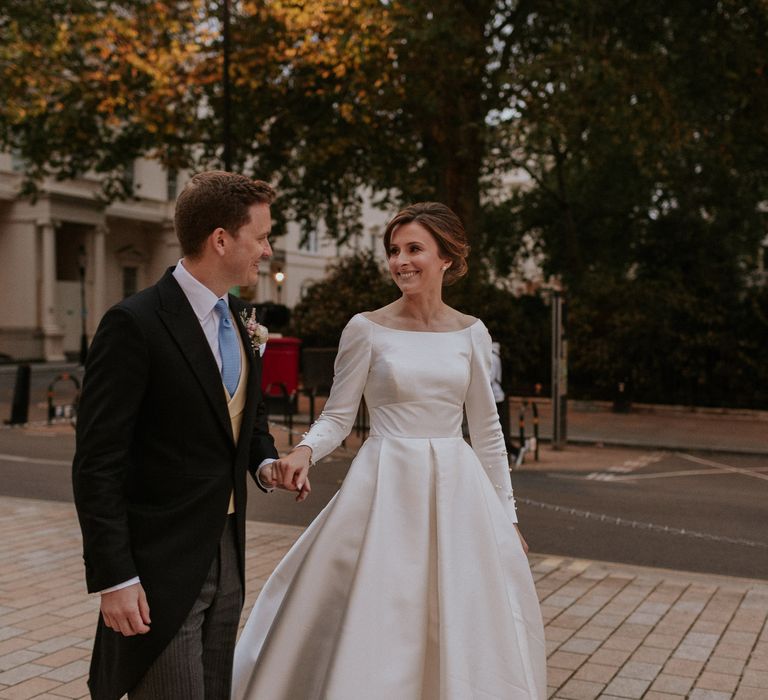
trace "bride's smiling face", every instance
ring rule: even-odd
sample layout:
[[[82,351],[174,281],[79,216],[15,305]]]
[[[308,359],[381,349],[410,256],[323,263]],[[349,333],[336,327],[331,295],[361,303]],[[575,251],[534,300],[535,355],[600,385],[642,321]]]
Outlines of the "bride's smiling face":
[[[444,271],[450,265],[450,261],[442,257],[437,242],[430,232],[417,222],[410,222],[397,228],[392,234],[388,254],[389,271],[395,282],[403,293],[413,293],[435,288],[439,290],[442,286]]]

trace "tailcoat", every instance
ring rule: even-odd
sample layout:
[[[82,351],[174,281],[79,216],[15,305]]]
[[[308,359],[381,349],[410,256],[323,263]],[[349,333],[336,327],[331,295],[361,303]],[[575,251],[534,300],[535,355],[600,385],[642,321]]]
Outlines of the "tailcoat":
[[[117,700],[134,686],[173,637],[194,604],[218,547],[227,516],[230,495],[234,493],[240,574],[244,584],[246,477],[266,458],[278,456],[268,429],[267,416],[261,393],[261,360],[242,324],[238,323],[249,366],[246,402],[238,441],[234,439],[221,375],[197,317],[169,269],[157,284],[124,300],[105,313],[89,351],[79,409],[73,475],[74,495],[83,536],[87,591],[97,592],[139,576],[148,598],[152,631],[128,638],[107,628],[99,618],[89,680],[92,696],[98,700]],[[236,320],[247,305],[231,295],[228,302]]]

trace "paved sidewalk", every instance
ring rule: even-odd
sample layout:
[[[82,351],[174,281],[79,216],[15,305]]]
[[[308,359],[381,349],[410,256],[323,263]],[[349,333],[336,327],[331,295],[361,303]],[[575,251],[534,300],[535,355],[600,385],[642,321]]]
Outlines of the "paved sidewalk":
[[[542,605],[548,642],[550,697],[562,700],[641,698],[648,700],[763,700],[768,697],[768,584],[760,581],[710,576],[531,554],[530,560]],[[79,531],[72,504],[0,497],[0,696],[3,700],[87,698],[86,676],[98,605],[97,598],[84,593]],[[296,527],[249,522],[246,614],[271,570],[302,530]]]
[[[566,426],[570,444],[601,444],[607,446],[675,450],[701,450],[715,452],[768,455],[768,412],[763,411],[704,409],[688,409],[681,407],[644,405],[634,406],[629,413],[617,413],[612,411],[609,404],[602,402],[569,401]],[[551,402],[545,399],[539,401],[541,437],[548,440],[552,434]],[[522,401],[513,398],[510,402],[513,436],[517,428],[517,423]],[[526,434],[532,434],[532,412],[529,407],[526,414]]]

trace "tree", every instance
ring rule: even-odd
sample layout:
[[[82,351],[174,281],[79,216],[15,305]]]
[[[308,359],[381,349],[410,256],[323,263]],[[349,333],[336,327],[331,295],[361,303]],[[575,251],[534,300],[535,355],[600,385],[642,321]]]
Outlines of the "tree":
[[[360,232],[363,193],[373,193],[385,207],[422,199],[443,200],[464,219],[476,254],[471,283],[483,284],[485,263],[502,279],[527,255],[537,256],[547,274],[559,275],[567,285],[576,337],[599,316],[614,332],[600,351],[617,366],[624,351],[624,324],[648,324],[664,345],[660,356],[676,362],[674,376],[685,376],[684,362],[715,368],[707,347],[722,346],[729,320],[752,314],[756,327],[763,323],[746,284],[766,225],[758,206],[768,198],[768,7],[763,0],[656,0],[639,4],[628,0],[306,0],[232,1],[232,59],[235,166],[276,182],[284,214],[312,229],[323,218],[329,233],[343,240]],[[60,0],[47,4],[9,0],[0,15],[0,28],[9,39],[0,49],[0,144],[17,149],[29,163],[32,180],[52,171],[66,177],[90,169],[109,175],[107,197],[120,192],[122,167],[133,157],[153,152],[171,167],[214,165],[221,156],[222,79],[220,2],[180,2]],[[587,343],[572,346],[577,382],[602,375]],[[636,387],[658,383],[660,370],[648,351],[635,358]],[[674,339],[661,331],[681,325],[690,338],[685,357],[674,352]],[[711,385],[718,372],[707,369],[695,386]],[[637,298],[657,306],[641,314]],[[524,172],[525,184],[509,179]]]
[[[235,162],[277,182],[293,214],[308,224],[325,217],[330,232],[344,237],[359,231],[360,191],[366,187],[394,203],[432,197],[446,202],[462,216],[472,236],[508,262],[524,231],[536,232],[552,269],[576,280],[587,265],[584,251],[602,252],[610,264],[632,258],[629,236],[617,241],[616,229],[642,229],[655,202],[679,202],[679,192],[667,192],[668,185],[707,180],[707,192],[736,184],[749,201],[764,185],[766,121],[750,117],[765,112],[766,7],[760,0],[684,2],[473,0],[442,2],[423,0],[270,1],[232,0],[232,63]],[[8,0],[0,24],[8,38],[0,55],[0,143],[16,148],[29,162],[33,179],[51,170],[66,176],[89,169],[111,174],[132,157],[153,152],[171,166],[214,163],[221,154],[221,2],[126,0],[121,2]],[[512,168],[524,168],[534,184],[521,195],[502,179]],[[487,229],[485,214],[508,214],[502,231]]]
[[[545,252],[548,271],[562,275],[572,292],[578,289],[588,274],[598,271],[621,278],[643,266],[675,261],[689,243],[711,250],[714,237],[722,240],[725,255],[711,257],[740,264],[739,256],[753,256],[765,227],[757,212],[766,195],[766,123],[753,115],[768,113],[768,84],[766,80],[768,13],[764,2],[646,2],[567,2],[539,2],[527,19],[528,31],[518,32],[518,53],[509,77],[510,106],[504,124],[506,158],[497,161],[502,173],[518,167],[525,171],[535,185],[513,194],[508,205],[509,223],[517,229],[512,246],[525,234],[533,236]],[[657,228],[670,232],[667,223],[693,223],[698,232],[677,233],[688,238],[659,261]],[[504,260],[510,260],[507,236],[490,242]],[[719,232],[707,238],[697,236],[705,230]]]
[[[0,53],[0,144],[13,149],[25,160],[28,190],[50,173],[64,180],[91,170],[104,175],[106,198],[127,194],[124,174],[127,166],[138,156],[157,154],[172,169],[192,163],[191,145],[206,140],[197,119],[206,97],[205,89],[215,78],[216,60],[210,61],[217,35],[200,20],[204,17],[202,0],[170,3],[139,1],[118,3],[83,0],[49,2],[9,0],[0,15],[0,28],[5,38]]]
[[[303,298],[295,307],[292,316],[290,332],[302,338],[305,347],[337,347],[342,330],[351,317],[360,311],[371,310],[390,303],[397,298],[398,292],[391,279],[386,275],[373,255],[367,251],[340,259],[328,270],[325,278],[309,286]]]
[[[522,240],[541,255],[547,273],[559,274],[567,286],[571,313],[571,382],[580,393],[610,397],[618,380],[630,377],[637,398],[695,403],[750,403],[757,400],[761,371],[743,350],[765,335],[765,317],[744,299],[754,296],[747,285],[767,225],[759,207],[768,193],[768,143],[764,116],[768,114],[768,84],[766,80],[768,16],[764,2],[539,2],[527,21],[530,31],[519,33],[519,53],[509,80],[512,105],[505,121],[507,159],[499,159],[500,172],[521,168],[535,183],[496,203],[493,214],[515,234],[496,236],[488,229],[483,247],[502,274],[510,268]]]
[[[482,173],[490,150],[488,112],[503,108],[494,79],[500,69],[491,65],[489,50],[499,53],[514,11],[507,3],[490,0],[463,2],[352,0],[342,3],[319,0],[258,2],[233,2],[231,53],[236,164],[278,182],[285,202],[295,217],[309,225],[324,217],[328,230],[344,239],[360,230],[361,189],[368,188],[391,202],[418,199],[444,200],[461,215],[471,233],[479,229]],[[0,143],[18,150],[29,163],[30,183],[53,171],[65,178],[89,169],[108,175],[116,174],[133,157],[153,152],[169,166],[209,165],[219,157],[222,107],[219,4],[199,1],[164,3],[144,1],[59,3],[51,13],[33,11],[18,0],[11,0],[1,21],[10,34],[0,67],[4,107],[0,117]],[[31,70],[36,76],[34,90],[22,89]]]

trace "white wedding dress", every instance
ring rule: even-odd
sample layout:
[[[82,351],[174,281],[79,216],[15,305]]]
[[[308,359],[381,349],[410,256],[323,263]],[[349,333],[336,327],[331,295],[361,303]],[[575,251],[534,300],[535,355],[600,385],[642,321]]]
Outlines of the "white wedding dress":
[[[357,454],[340,489],[279,564],[258,597],[236,649],[233,698],[252,700],[542,700],[546,697],[545,644],[540,610],[528,562],[513,525],[516,520],[506,454],[490,384],[491,338],[481,321],[455,332],[417,332],[386,328],[358,314],[348,324],[341,337],[332,391],[323,412],[304,439],[317,461],[332,451],[350,431],[363,393],[370,413],[370,435]],[[461,427],[464,403],[473,447],[463,441]]]

